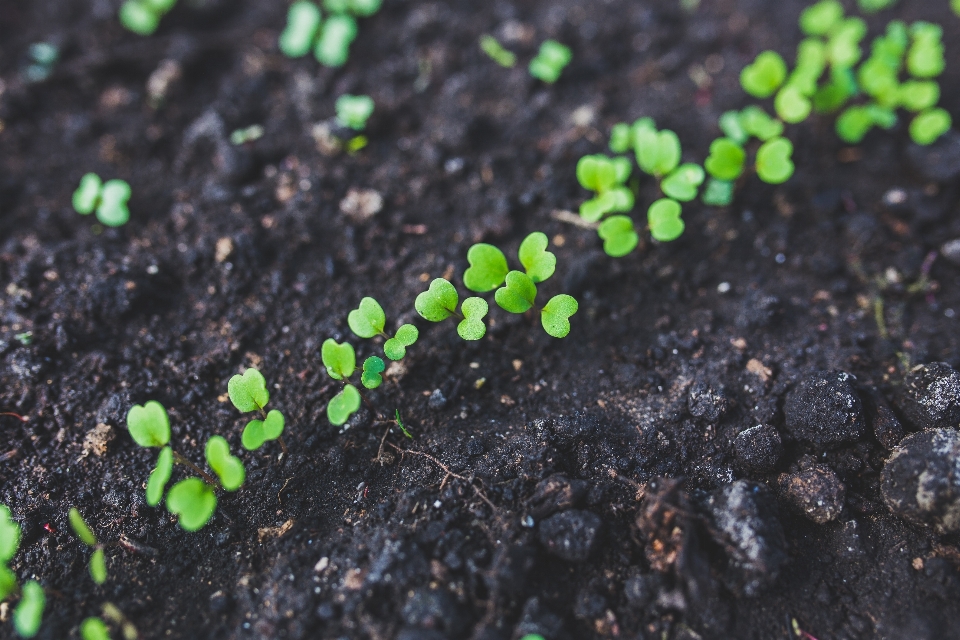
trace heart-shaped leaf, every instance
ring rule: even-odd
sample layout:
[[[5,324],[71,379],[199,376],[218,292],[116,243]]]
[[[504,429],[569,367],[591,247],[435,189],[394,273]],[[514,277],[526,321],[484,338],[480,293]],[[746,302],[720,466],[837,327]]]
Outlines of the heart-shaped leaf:
[[[122,180],[113,179],[104,183],[100,195],[100,203],[96,211],[97,219],[106,226],[113,227],[120,226],[128,222],[130,214],[127,203],[131,195],[131,189],[128,183]]]
[[[952,125],[952,120],[949,112],[941,108],[934,108],[923,111],[912,120],[909,128],[910,136],[916,144],[925,146],[931,144],[948,131]]]
[[[467,258],[471,266],[464,272],[464,285],[469,289],[476,292],[486,292],[495,289],[502,284],[508,271],[507,261],[503,253],[497,247],[484,243],[479,243],[472,246],[468,251]]]
[[[705,179],[705,173],[702,167],[693,163],[685,163],[666,176],[661,183],[661,190],[668,196],[680,201],[690,201],[696,197],[699,187]]]
[[[825,36],[843,19],[844,13],[843,7],[838,0],[822,0],[803,10],[800,16],[800,28],[805,34],[813,36]]]
[[[14,626],[20,636],[24,638],[31,638],[35,636],[40,627],[46,602],[46,596],[43,588],[36,580],[30,580],[23,585],[21,592],[21,600],[14,611],[13,618]]]
[[[781,86],[787,75],[787,67],[782,57],[774,51],[764,51],[759,54],[753,63],[745,67],[741,73],[740,79],[741,85],[748,94],[761,99],[771,96]]]
[[[609,149],[615,153],[627,153],[632,147],[633,138],[631,125],[625,123],[617,123],[611,129],[611,134],[609,144]]]
[[[224,489],[228,491],[235,491],[243,484],[245,477],[245,471],[242,461],[238,458],[230,454],[227,440],[221,436],[212,436],[208,441],[204,451],[207,462],[217,475]]]
[[[779,184],[785,182],[794,173],[794,164],[791,159],[793,145],[787,138],[773,138],[766,142],[758,149],[756,159],[756,168],[758,176],[764,181],[771,184]]]
[[[299,0],[290,6],[287,16],[287,24],[279,39],[279,48],[285,56],[293,58],[301,57],[309,53],[320,27],[321,21],[321,14],[319,9],[314,3],[307,0]]]
[[[250,451],[258,449],[267,441],[275,440],[282,435],[285,425],[285,419],[282,413],[277,410],[271,410],[267,415],[265,420],[251,420],[246,426],[242,434],[241,444],[245,449]]]
[[[365,128],[367,121],[374,111],[375,106],[374,102],[369,96],[363,95],[357,96],[346,94],[339,97],[335,103],[335,107],[337,114],[337,122],[343,126],[348,127],[356,131],[361,131]]]
[[[322,346],[321,353],[322,361],[326,368],[329,375],[336,380],[341,380],[346,379],[353,375],[356,368],[356,361],[354,348],[348,343],[338,344],[333,338],[325,340]]]
[[[621,257],[630,253],[638,245],[639,237],[634,228],[632,219],[624,215],[615,215],[604,221],[598,229],[598,234],[604,242],[604,251],[612,257]]]
[[[167,413],[163,406],[157,401],[148,401],[144,406],[136,405],[129,410],[127,417],[127,425],[131,436],[140,447],[162,447],[168,445],[170,438],[170,427]]]
[[[455,288],[450,282],[442,278],[437,278],[432,281],[428,290],[419,294],[415,301],[415,307],[417,311],[424,319],[434,322],[439,322],[455,314],[459,298]]]
[[[234,375],[228,382],[228,395],[233,405],[241,412],[257,411],[263,409],[269,401],[269,394],[264,376],[255,368],[249,368],[241,375]]]
[[[583,156],[577,163],[576,172],[578,182],[586,189],[599,193],[603,193],[618,183],[618,168],[610,158],[600,154]],[[627,170],[629,171],[629,164]]]
[[[718,123],[725,136],[738,145],[744,145],[749,139],[749,134],[745,129],[741,120],[741,116],[740,112],[734,111],[727,111],[722,114]]]
[[[783,121],[789,123],[796,123],[801,122],[808,117],[812,109],[812,102],[801,92],[797,86],[788,84],[778,92],[774,103],[776,112]]]
[[[146,500],[148,505],[152,507],[158,505],[162,499],[165,488],[172,474],[173,464],[173,453],[171,447],[167,446],[160,451],[155,468],[151,473],[149,477],[146,489]]]
[[[374,389],[380,386],[383,380],[381,375],[385,369],[385,364],[383,360],[376,356],[369,356],[364,362],[361,377],[361,381],[364,387],[368,389]]]
[[[681,218],[682,208],[678,201],[667,198],[663,198],[654,202],[648,210],[648,222],[652,236],[657,240],[663,242],[675,240],[683,233],[685,226]]]
[[[384,353],[390,359],[395,361],[400,360],[406,355],[406,348],[414,344],[417,340],[419,336],[419,331],[414,325],[408,324],[403,324],[397,331],[394,337],[387,340],[384,344]]]
[[[89,572],[93,581],[98,585],[102,585],[107,580],[107,571],[104,550],[102,549],[96,549],[91,557],[89,565]]]
[[[68,519],[71,527],[79,539],[86,545],[92,547],[96,546],[98,542],[92,531],[86,523],[79,511],[76,507],[71,507],[68,512]]]
[[[461,307],[461,312],[464,318],[458,325],[457,331],[461,338],[467,341],[472,341],[479,340],[485,335],[486,329],[483,319],[489,311],[488,303],[483,299],[476,296],[465,299]]]
[[[346,385],[343,390],[331,399],[328,403],[327,410],[328,419],[332,425],[339,426],[344,424],[352,414],[359,410],[361,401],[361,397],[358,390],[351,385]]]
[[[831,113],[837,111],[853,97],[859,90],[852,70],[843,68],[831,67],[828,82],[818,88],[813,97],[814,109],[820,113]]]
[[[851,69],[860,59],[863,53],[859,44],[867,32],[866,22],[859,18],[846,18],[832,29],[827,44],[827,56],[833,67],[844,69]]]
[[[217,506],[217,498],[213,487],[196,477],[190,477],[175,484],[168,493],[166,503],[168,510],[179,517],[179,525],[188,532],[196,531],[203,527],[211,518]]]
[[[675,133],[669,130],[657,131],[650,127],[642,127],[634,129],[634,147],[638,166],[646,173],[659,177],[669,173],[678,166],[681,156],[681,148],[679,139]]]
[[[370,338],[383,333],[386,319],[383,309],[377,301],[370,297],[364,297],[361,301],[358,309],[352,310],[348,315],[348,324],[351,330],[358,336],[362,338]]]
[[[550,299],[541,312],[541,319],[542,325],[546,332],[553,337],[558,338],[566,337],[571,330],[569,318],[578,311],[578,303],[572,296],[561,294]]]
[[[874,127],[874,121],[871,112],[866,106],[856,105],[846,108],[837,119],[835,124],[835,128],[838,136],[844,141],[851,144],[857,144],[861,142],[866,135]]]
[[[358,28],[355,20],[352,16],[341,14],[336,14],[331,16],[322,24],[319,36],[314,47],[314,55],[318,62],[329,67],[342,67],[346,62],[349,55],[349,46],[356,37]]]
[[[932,81],[917,81],[911,80],[903,83],[899,86],[898,93],[899,93],[898,100],[908,111],[918,112],[932,107],[938,103],[941,94],[939,83]]]
[[[718,180],[729,181],[735,180],[742,174],[746,157],[746,153],[742,146],[729,138],[718,138],[711,143],[709,156],[703,164],[709,174]]]
[[[72,204],[75,210],[79,213],[85,215],[92,213],[95,209],[100,196],[102,186],[102,182],[99,176],[94,173],[87,173],[82,177],[78,187],[72,197]]]
[[[524,313],[533,306],[537,292],[536,286],[532,279],[523,272],[515,271],[510,271],[505,278],[505,285],[497,290],[495,294],[495,300],[500,307],[509,312],[517,314]]]
[[[740,119],[743,129],[749,134],[763,141],[779,136],[783,131],[783,123],[767,114],[763,109],[755,105],[751,105],[743,109],[740,113]]]
[[[18,523],[12,519],[11,513],[9,509],[6,505],[0,504],[0,566],[6,565],[14,556],[18,550],[21,536],[21,529]]]
[[[733,201],[734,184],[731,182],[720,180],[712,177],[708,182],[703,194],[702,200],[706,204],[714,206],[728,206]]]
[[[613,210],[616,204],[616,196],[614,196],[613,191],[607,191],[601,195],[586,201],[581,204],[579,212],[582,218],[588,222],[597,222],[605,215]]]
[[[519,260],[535,284],[549,279],[554,274],[556,263],[556,255],[546,249],[549,243],[547,236],[541,232],[534,232],[527,236],[521,244],[518,253]]]

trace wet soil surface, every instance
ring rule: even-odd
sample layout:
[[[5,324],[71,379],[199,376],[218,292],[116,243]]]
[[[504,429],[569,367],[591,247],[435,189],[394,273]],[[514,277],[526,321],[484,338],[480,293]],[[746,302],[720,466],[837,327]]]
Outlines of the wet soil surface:
[[[603,150],[610,125],[648,115],[679,133],[688,159],[702,163],[722,111],[748,104],[738,86],[738,72],[762,48],[794,51],[801,1],[720,0],[685,14],[674,1],[419,2],[392,0],[362,25],[347,66],[337,71],[277,54],[285,2],[181,2],[154,36],[142,39],[120,29],[110,0],[0,1],[0,286],[0,408],[29,418],[0,417],[0,495],[25,530],[13,567],[21,580],[37,577],[50,594],[40,638],[76,638],[79,621],[113,601],[147,638],[510,639],[537,632],[550,640],[594,638],[946,638],[960,634],[958,411],[960,407],[960,246],[943,245],[960,236],[957,136],[926,152],[909,144],[904,128],[873,133],[856,149],[840,145],[827,118],[792,127],[797,175],[779,188],[749,178],[729,208],[685,207],[687,233],[673,244],[650,243],[622,260],[605,257],[594,232],[556,219],[554,211],[575,210],[584,196],[573,175],[578,157]],[[243,419],[226,399],[226,380],[249,365],[259,367],[271,385],[272,405],[287,414],[287,458],[275,443],[243,456],[249,478],[199,533],[184,533],[165,510],[145,506],[143,487],[155,456],[132,443],[124,423],[130,406],[154,399],[170,409],[174,445],[199,464],[207,437],[222,433],[238,452]],[[451,324],[431,325],[416,317],[412,301],[432,277],[461,278],[472,242],[493,242],[511,254],[534,229],[547,232],[560,262],[541,295],[569,292],[581,300],[570,337],[554,341],[533,320],[494,311],[487,338],[463,344]],[[351,338],[345,318],[365,294],[381,301],[391,323],[418,323],[422,339],[370,398],[380,417],[365,409],[341,430],[328,424],[324,406],[338,390],[319,362],[322,340]],[[107,230],[71,210],[70,195],[87,170],[132,183],[131,223]],[[367,148],[354,155],[322,153],[316,142],[342,93],[367,93],[376,101]],[[960,115],[960,23],[943,2],[903,0],[889,16],[942,22],[948,62],[941,105]],[[107,548],[108,583],[96,587],[85,572],[89,552],[68,531],[68,507],[79,507]],[[554,87],[530,79],[524,65],[547,36],[571,45],[574,60]],[[45,83],[22,82],[28,45],[39,40],[57,44],[62,58]],[[500,69],[475,46],[482,33],[493,33],[521,58],[515,69]],[[384,203],[371,217],[342,202],[351,190],[375,190]],[[224,136],[255,123],[265,127],[263,138],[236,148]],[[413,440],[382,421],[399,408]],[[656,197],[656,184],[641,181],[638,212]],[[362,358],[380,348],[354,340]]]

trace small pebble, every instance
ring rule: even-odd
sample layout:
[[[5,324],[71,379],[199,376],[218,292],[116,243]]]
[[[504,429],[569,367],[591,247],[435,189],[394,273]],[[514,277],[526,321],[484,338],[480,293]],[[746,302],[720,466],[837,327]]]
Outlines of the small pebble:
[[[800,382],[787,397],[784,407],[786,428],[793,437],[818,449],[831,448],[858,440],[863,434],[862,404],[852,384],[853,376],[843,371],[824,371],[810,374]]]

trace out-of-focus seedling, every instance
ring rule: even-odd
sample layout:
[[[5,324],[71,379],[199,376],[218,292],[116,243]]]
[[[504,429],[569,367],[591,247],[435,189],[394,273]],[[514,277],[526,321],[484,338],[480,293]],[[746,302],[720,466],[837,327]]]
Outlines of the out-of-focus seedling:
[[[230,140],[231,144],[238,146],[253,142],[264,136],[264,130],[263,126],[256,124],[244,128],[233,131],[230,136]]]
[[[605,253],[612,257],[622,257],[632,252],[639,242],[639,236],[630,217],[623,215],[614,215],[603,221],[598,228],[598,235],[602,240]]]
[[[285,418],[281,412],[275,409],[266,412],[265,408],[270,399],[264,376],[257,369],[249,368],[242,374],[233,375],[228,383],[228,395],[233,405],[242,413],[259,412],[261,419],[252,419],[244,428],[241,440],[242,446],[249,451],[257,450],[267,441],[278,440],[285,453],[286,447],[281,437],[285,426]]]
[[[72,198],[73,207],[80,214],[87,215],[95,211],[97,220],[106,226],[113,227],[120,226],[128,222],[130,215],[127,203],[131,195],[131,189],[128,183],[115,178],[104,183],[96,173],[87,173],[82,178]]]
[[[785,61],[778,53],[771,51],[765,51],[760,53],[752,63],[744,68],[740,76],[741,87],[750,95],[761,99],[772,96],[783,83],[787,75],[787,67]]]
[[[652,120],[647,119],[633,129],[633,145],[636,156],[637,163],[641,170],[660,179],[670,173],[679,165],[681,158],[681,146],[678,136],[671,130],[657,130]]]
[[[609,213],[628,212],[633,208],[635,201],[634,193],[624,184],[629,177],[632,170],[629,160],[623,157],[611,158],[599,154],[584,156],[578,161],[576,172],[577,178],[582,187],[596,193],[595,197],[584,202],[580,208],[580,215],[589,222],[597,222]]]
[[[38,42],[30,45],[28,49],[28,53],[29,63],[23,71],[24,80],[29,83],[41,82],[47,79],[52,73],[55,65],[59,58],[59,50],[55,45],[45,42]]]
[[[322,64],[332,67],[339,67],[346,63],[349,55],[349,48],[356,36],[358,28],[355,17],[369,17],[380,9],[383,0],[325,0],[324,7],[331,15],[324,21],[319,7],[314,3],[307,0],[301,0],[292,4],[288,11],[287,24],[279,39],[278,45],[284,55],[294,58],[304,56],[312,50],[316,59]]]
[[[931,144],[950,129],[952,122],[950,114],[945,110],[941,108],[932,108],[924,111],[917,115],[912,121],[909,128],[911,137],[918,145],[927,145]]]
[[[129,30],[141,36],[147,36],[153,34],[157,29],[161,18],[175,6],[177,0],[126,0],[121,7],[119,13],[119,18],[122,25]]]
[[[564,68],[568,65],[572,58],[572,53],[570,48],[555,40],[550,39],[543,42],[536,57],[532,59],[529,65],[529,72],[533,77],[549,84],[555,83],[559,78]]]
[[[107,576],[107,572],[103,547],[99,542],[79,512],[75,507],[71,507],[69,511],[69,519],[70,525],[76,535],[86,546],[94,550],[89,563],[89,573],[94,582],[99,585],[105,583]]]
[[[293,2],[288,10],[287,19],[287,24],[278,41],[278,45],[282,53],[288,57],[295,58],[307,55],[314,46],[321,23],[321,11],[314,2],[304,1]]]
[[[343,126],[358,131],[362,131],[366,126],[367,121],[372,114],[374,109],[374,102],[369,96],[363,95],[354,96],[346,94],[339,97],[336,101],[335,106],[337,114],[337,122]]]
[[[663,242],[673,241],[682,235],[685,225],[680,216],[682,212],[681,206],[677,201],[667,198],[663,198],[653,203],[648,210],[648,222],[652,236],[657,240]]]
[[[21,529],[18,523],[13,520],[9,507],[0,503],[0,601],[19,593],[20,601],[14,610],[13,617],[14,626],[18,634],[24,638],[33,638],[39,630],[46,599],[43,589],[35,580],[27,581],[22,587],[18,585],[15,575],[8,565],[19,549],[21,538]]]
[[[791,177],[794,171],[794,165],[791,158],[793,150],[793,145],[788,139],[780,137],[772,139],[764,143],[757,151],[756,168],[758,176],[767,183],[774,184],[783,183]]]
[[[359,337],[369,339],[380,335],[384,340],[384,354],[390,359],[395,361],[400,360],[406,355],[406,348],[415,344],[419,336],[419,330],[412,324],[405,324],[399,327],[393,337],[385,332],[386,316],[380,304],[374,299],[370,297],[366,297],[361,300],[359,307],[348,314],[348,324],[352,331]],[[366,386],[371,389],[376,387]]]
[[[511,68],[515,66],[516,62],[516,55],[503,47],[497,39],[490,35],[484,33],[479,40],[479,45],[482,51],[495,62],[499,65],[506,68]]]

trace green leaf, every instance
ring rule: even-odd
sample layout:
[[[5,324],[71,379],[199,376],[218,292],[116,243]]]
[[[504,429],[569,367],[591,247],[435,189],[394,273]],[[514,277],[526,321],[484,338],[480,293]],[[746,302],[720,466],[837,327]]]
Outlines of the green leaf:
[[[364,361],[363,368],[361,377],[361,381],[364,387],[368,389],[374,389],[380,386],[383,380],[381,375],[385,369],[385,364],[383,360],[376,356],[370,356]]]
[[[367,121],[372,114],[375,107],[374,102],[368,95],[361,95],[357,96],[346,94],[339,97],[335,103],[336,117],[339,124],[357,131],[361,131],[365,128]]]
[[[131,195],[131,189],[128,183],[122,180],[113,179],[105,182],[101,190],[99,206],[96,211],[96,216],[99,222],[109,227],[119,227],[129,221],[129,211],[127,203]]]
[[[749,94],[757,98],[766,98],[774,94],[784,81],[787,74],[787,67],[785,62],[779,54],[773,51],[765,51],[760,53],[754,61],[743,69],[740,76],[741,87]]]
[[[639,237],[634,228],[632,219],[624,215],[615,215],[604,221],[598,229],[598,234],[604,242],[604,250],[610,257],[622,257],[632,252],[639,242]]]
[[[348,324],[351,330],[358,336],[362,338],[370,338],[383,333],[386,320],[385,314],[379,303],[374,299],[370,297],[364,297],[361,301],[358,309],[352,310],[348,315]]]
[[[322,345],[321,353],[322,361],[329,375],[336,380],[343,380],[352,376],[356,368],[356,361],[355,352],[353,346],[348,343],[338,344],[334,339],[328,338]]]
[[[616,184],[621,185],[629,178],[632,172],[632,163],[627,157],[616,157],[609,160],[613,165]]]
[[[818,80],[826,68],[827,55],[825,42],[818,38],[806,38],[798,44],[795,68],[787,82],[797,87],[805,96],[811,96],[815,92]]]
[[[742,124],[740,112],[734,111],[727,111],[722,114],[719,120],[719,126],[727,138],[739,145],[745,144],[749,139],[749,133]]]
[[[740,111],[740,120],[744,130],[749,134],[763,141],[779,136],[783,131],[783,124],[769,115],[761,108],[757,106],[749,106]]]
[[[399,409],[395,409],[395,420],[398,426],[407,438],[413,439],[413,436],[403,424],[401,420]]]
[[[217,498],[213,487],[196,477],[192,477],[180,481],[174,485],[168,493],[166,503],[168,510],[179,517],[179,523],[182,529],[189,532],[196,531],[205,526],[212,516],[217,506]]]
[[[80,633],[82,640],[111,640],[108,628],[105,622],[99,618],[95,617],[89,617],[82,622],[80,628]]]
[[[385,341],[384,346],[384,353],[390,359],[395,361],[400,360],[406,355],[406,348],[414,344],[417,340],[419,336],[419,331],[414,325],[408,324],[403,324],[397,331],[394,337]]]
[[[0,564],[0,601],[4,600],[9,596],[17,591],[18,588],[16,575],[4,564]]]
[[[150,35],[156,31],[161,16],[156,13],[139,0],[127,0],[121,7],[119,13],[119,18],[122,25],[127,29],[141,36],[146,36]]]
[[[699,186],[703,183],[705,176],[703,168],[693,163],[685,163],[666,176],[661,183],[661,189],[665,195],[680,201],[690,201],[696,197]]]
[[[148,505],[152,507],[158,505],[162,499],[166,485],[172,475],[173,463],[173,453],[171,447],[167,446],[160,451],[155,468],[151,473],[148,480],[146,491],[146,500]]]
[[[525,312],[533,306],[537,292],[536,286],[532,279],[525,273],[517,271],[510,271],[505,278],[505,285],[497,290],[495,294],[495,301],[503,309],[511,313],[520,314]]]
[[[4,565],[12,559],[18,550],[21,537],[21,529],[18,523],[12,519],[12,515],[8,507],[4,504],[0,504],[0,565]]]
[[[827,46],[827,56],[833,66],[842,69],[850,69],[860,60],[862,53],[859,43],[865,35],[867,30],[865,22],[859,18],[848,18],[843,20],[831,31]]]
[[[415,307],[418,313],[425,319],[432,322],[439,322],[449,317],[455,313],[459,297],[455,288],[450,282],[442,278],[437,278],[432,281],[428,290],[419,294],[415,301]]]
[[[844,141],[851,144],[859,144],[874,125],[874,120],[870,110],[865,106],[855,105],[846,109],[836,120],[835,127],[838,136]]]
[[[487,34],[480,36],[479,43],[481,50],[500,66],[507,68],[515,67],[516,61],[516,55],[503,47],[494,37]]]
[[[295,58],[304,56],[310,51],[320,27],[321,21],[321,13],[318,7],[312,2],[301,0],[292,4],[288,10],[287,19],[287,24],[279,39],[279,48],[285,56]]]
[[[228,382],[228,395],[233,405],[241,412],[259,411],[265,407],[269,401],[269,394],[264,376],[255,368],[249,368],[241,375],[234,375]]]
[[[548,39],[542,43],[537,56],[530,62],[529,71],[532,76],[544,82],[551,84],[557,81],[562,71],[572,58],[572,54],[570,49],[557,41]]]
[[[938,102],[940,98],[940,85],[934,81],[917,81],[916,80],[903,82],[899,87],[899,101],[902,106],[909,111],[918,112],[935,106]]]
[[[217,475],[224,489],[228,491],[235,491],[242,485],[245,479],[245,469],[241,460],[230,454],[228,442],[222,436],[214,435],[208,441],[205,448],[205,455],[207,462]]]
[[[350,11],[354,14],[360,17],[368,17],[376,13],[381,8],[382,0],[349,0]]]
[[[550,278],[554,274],[556,263],[556,255],[546,249],[549,243],[547,236],[541,232],[534,232],[527,236],[521,244],[519,248],[518,256],[527,273],[535,283],[540,283]]]
[[[735,180],[742,174],[746,157],[746,153],[742,146],[738,144],[733,140],[728,138],[718,138],[711,143],[710,154],[704,164],[706,171],[716,179],[729,182]]]
[[[816,36],[825,36],[843,19],[844,13],[843,6],[836,0],[822,0],[808,7],[801,13],[799,22],[801,30],[807,35]]]
[[[612,190],[604,193],[595,198],[588,200],[581,204],[579,213],[584,220],[590,222],[597,222],[605,215],[611,212],[616,208],[617,202],[617,197]]]
[[[615,153],[627,153],[632,147],[633,136],[631,126],[626,123],[618,123],[613,126],[611,130],[611,135],[609,145],[610,150]]]
[[[78,187],[72,197],[72,204],[75,210],[79,213],[85,215],[92,213],[95,209],[100,196],[100,192],[102,187],[102,182],[99,176],[94,173],[87,173],[82,177]]]
[[[933,108],[922,112],[913,119],[909,127],[910,135],[915,143],[925,146],[931,144],[950,129],[952,122],[950,114],[942,108]]]
[[[71,507],[68,513],[69,522],[74,532],[81,541],[86,545],[91,547],[96,546],[98,542],[94,534],[84,520],[77,508]]]
[[[931,23],[923,22],[917,22],[912,25],[911,30],[913,40],[907,54],[907,69],[913,77],[923,79],[933,78],[941,74],[945,68],[944,49],[941,39],[942,35],[942,28]]]
[[[352,17],[344,15],[334,15],[327,19],[321,28],[320,35],[314,48],[314,55],[318,62],[328,67],[339,67],[345,64],[349,55],[349,48],[357,33],[357,23]]]
[[[104,552],[103,549],[96,549],[91,557],[89,565],[89,572],[93,581],[99,585],[103,584],[107,578],[107,571]]]
[[[546,332],[554,338],[564,338],[569,334],[571,327],[568,319],[578,311],[578,303],[572,296],[561,294],[550,299],[541,312],[541,323]]]
[[[486,329],[483,319],[489,311],[488,303],[483,299],[475,296],[465,299],[461,307],[461,312],[464,317],[458,325],[457,332],[463,340],[470,341],[480,340],[485,335]]]
[[[685,225],[680,216],[682,212],[682,207],[675,199],[663,198],[652,203],[648,210],[648,222],[652,237],[659,241],[666,242],[677,239],[683,233]]]
[[[24,584],[21,590],[21,599],[14,612],[13,617],[14,625],[19,635],[24,638],[33,638],[39,630],[46,601],[46,597],[42,586],[33,579]]]
[[[788,84],[779,91],[774,102],[776,112],[782,120],[788,123],[799,123],[806,119],[809,115],[812,109],[812,103],[796,86]]]
[[[770,184],[781,184],[791,177],[794,171],[794,164],[791,159],[793,145],[788,139],[780,137],[767,141],[758,149],[756,159],[756,170],[761,180]]]
[[[162,447],[168,445],[170,438],[170,427],[167,413],[163,406],[157,401],[149,401],[142,406],[136,405],[131,408],[127,416],[127,425],[131,436],[140,447]]]
[[[681,155],[681,147],[679,139],[675,133],[669,130],[657,131],[649,127],[644,126],[634,129],[634,147],[638,166],[646,173],[659,177],[667,174],[679,165]]]
[[[277,410],[271,410],[267,415],[265,420],[251,420],[245,427],[242,434],[241,443],[246,450],[251,451],[258,449],[267,441],[275,440],[282,435],[285,425],[285,419],[282,413]]]
[[[332,425],[339,426],[343,425],[353,413],[360,409],[361,397],[358,390],[352,385],[347,384],[344,389],[330,400],[327,407],[327,411],[328,419]]]
[[[874,13],[890,7],[898,0],[858,0],[858,5],[863,12],[870,13]]]
[[[484,243],[479,243],[472,246],[469,250],[467,256],[468,261],[471,266],[466,270],[463,277],[465,286],[469,289],[479,293],[491,291],[502,284],[508,271],[507,261],[503,253],[497,247]]]
[[[599,193],[606,191],[617,183],[617,169],[607,156],[596,154],[581,157],[576,166],[576,174],[578,181],[583,188]]]
[[[727,206],[731,204],[733,199],[734,185],[732,182],[722,180],[715,178],[711,178],[708,182],[703,194],[702,200],[705,204],[713,206]]]

